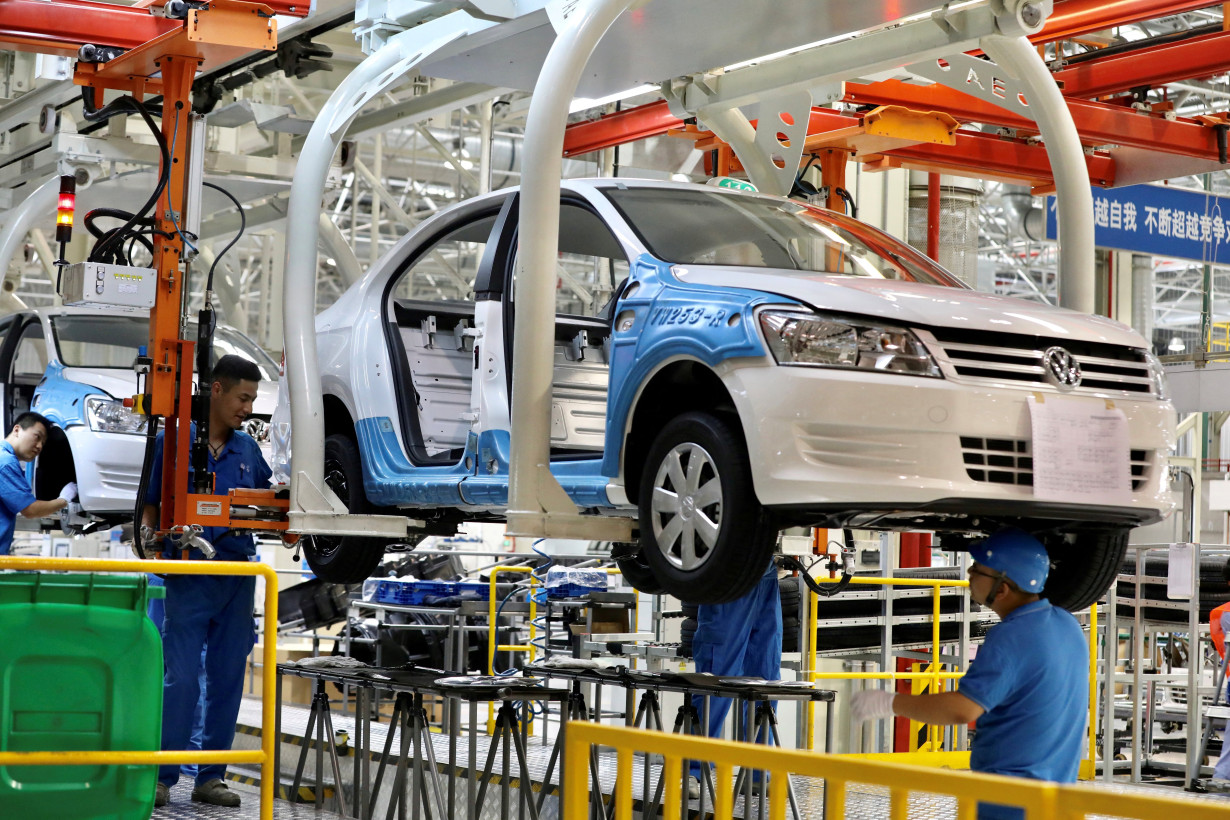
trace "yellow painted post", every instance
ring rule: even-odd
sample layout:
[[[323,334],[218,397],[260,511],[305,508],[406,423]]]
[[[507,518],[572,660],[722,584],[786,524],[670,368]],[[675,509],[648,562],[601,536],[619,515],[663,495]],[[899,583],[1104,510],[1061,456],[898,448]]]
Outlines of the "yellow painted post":
[[[771,820],[785,820],[786,814],[787,789],[781,786],[787,782],[787,770],[774,769],[765,774],[770,777],[768,784],[770,805],[769,814]]]
[[[583,818],[587,817],[590,792],[588,784],[588,770],[587,766],[589,759],[588,749],[590,744],[588,737],[590,725],[583,721],[577,721],[567,728],[563,760],[564,818]]]
[[[632,750],[627,748],[620,748],[617,753],[616,793],[613,795],[615,803],[615,820],[632,820]],[[589,757],[585,754],[584,759]]]
[[[818,613],[817,615],[818,596],[808,588],[808,598],[809,602],[807,623],[808,635],[807,672],[807,679],[814,684],[817,678],[817,664],[818,660],[817,649]],[[810,751],[815,749],[815,702],[808,700],[806,707],[805,732],[805,748]],[[832,708],[826,704],[826,709]],[[833,751],[826,748],[826,752]]]
[[[909,812],[909,792],[905,789],[891,789],[890,794],[890,814],[891,820],[908,820]]]
[[[715,790],[713,810],[713,816],[717,818],[724,818],[731,817],[733,812],[733,767],[728,763],[718,763],[715,768]]]
[[[664,820],[680,820],[682,778],[681,759],[677,753],[667,753],[664,760],[662,775],[665,784],[663,802]]]
[[[846,814],[845,808],[846,782],[836,780],[831,777],[826,777],[824,791],[825,817],[845,818]]]
[[[115,765],[185,763],[258,763],[261,767],[260,820],[272,820],[276,773],[272,771],[276,739],[276,655],[278,578],[272,567],[258,562],[158,560],[126,560],[0,556],[0,570],[176,574],[185,575],[213,575],[262,576],[266,580],[262,690],[262,739],[260,751],[123,751],[0,753],[0,767],[11,765]]]
[[[1096,758],[1097,696],[1097,631],[1098,627],[1097,602],[1090,609],[1089,660],[1089,704],[1088,733],[1088,757],[1080,764],[1079,780],[1092,780],[1096,773]],[[1110,674],[1108,670],[1108,693],[1111,688],[1110,683]]]

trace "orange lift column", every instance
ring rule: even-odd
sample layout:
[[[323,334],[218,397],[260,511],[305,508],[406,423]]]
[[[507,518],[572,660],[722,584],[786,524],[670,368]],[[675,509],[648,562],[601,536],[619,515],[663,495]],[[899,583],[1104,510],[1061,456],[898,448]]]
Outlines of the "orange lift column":
[[[169,503],[161,504],[160,531],[189,524],[243,528],[286,529],[285,521],[262,521],[254,524],[245,519],[232,522],[231,497],[193,495],[189,482],[193,356],[195,341],[180,338],[185,287],[183,221],[191,132],[190,121],[192,85],[198,70],[217,66],[255,50],[273,51],[276,47],[276,26],[270,6],[231,0],[215,0],[206,8],[190,10],[186,19],[177,26],[105,63],[79,63],[74,82],[98,90],[109,88],[128,92],[138,99],[150,94],[162,95],[161,131],[169,152],[168,180],[155,209],[154,267],[157,281],[155,304],[151,312],[149,356],[152,360],[142,412],[165,419],[162,495]],[[244,491],[238,503],[284,510],[288,505],[273,498],[272,491]]]

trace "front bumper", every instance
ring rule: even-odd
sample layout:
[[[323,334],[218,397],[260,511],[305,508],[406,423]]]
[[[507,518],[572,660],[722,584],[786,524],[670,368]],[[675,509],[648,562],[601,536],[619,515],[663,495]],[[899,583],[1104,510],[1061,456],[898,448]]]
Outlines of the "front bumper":
[[[1029,389],[968,386],[940,379],[757,364],[726,369],[721,375],[739,411],[747,443],[757,497],[765,506],[803,509],[883,511],[928,508],[950,512],[965,504],[986,514],[1063,517],[1094,505],[1041,503],[1035,499],[1031,484]],[[1171,403],[1115,396],[1114,403],[1127,417],[1133,466],[1133,487],[1128,506],[1097,509],[1099,517],[1118,509],[1117,519],[1139,523],[1156,520],[1172,511],[1175,502],[1168,488],[1166,457],[1172,445],[1175,416]],[[1067,399],[1103,403],[1098,396]]]
[[[146,436],[95,432],[83,425],[66,428],[66,434],[72,451],[77,478],[79,501],[85,511],[96,515],[117,512],[131,513],[134,507],[144,457]]]

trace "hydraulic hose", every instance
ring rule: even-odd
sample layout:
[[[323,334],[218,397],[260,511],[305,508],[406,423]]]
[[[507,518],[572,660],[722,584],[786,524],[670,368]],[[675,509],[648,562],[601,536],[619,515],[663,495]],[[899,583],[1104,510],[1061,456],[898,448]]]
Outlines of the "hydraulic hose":
[[[146,443],[134,509],[133,548],[138,557],[144,560],[147,556],[142,538],[141,530],[146,499],[151,472],[159,422],[159,416],[150,416],[147,425]]]
[[[820,584],[810,573],[811,566],[806,566],[794,555],[778,555],[776,561],[778,566],[784,569],[798,572],[808,588],[817,595],[823,597],[832,597],[847,589],[851,585],[852,573],[847,570],[844,562],[838,566],[831,561],[828,566],[829,570],[842,569],[841,578],[836,583],[828,584]],[[853,538],[849,530],[844,530],[845,549],[853,552]]]

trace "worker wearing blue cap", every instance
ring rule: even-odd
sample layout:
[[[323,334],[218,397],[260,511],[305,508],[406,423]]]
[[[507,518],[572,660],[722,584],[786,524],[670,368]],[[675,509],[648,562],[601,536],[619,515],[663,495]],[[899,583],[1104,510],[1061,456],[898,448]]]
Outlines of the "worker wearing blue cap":
[[[1060,782],[1075,782],[1082,756],[1088,712],[1088,649],[1083,631],[1072,615],[1041,597],[1049,570],[1049,559],[1044,545],[1024,530],[1011,528],[998,531],[969,551],[974,561],[969,570],[970,599],[993,610],[1002,621],[991,629],[959,685],[959,691],[919,695],[898,694],[879,689],[856,693],[851,706],[855,722],[899,715],[930,725],[958,725],[977,721],[970,762],[972,771]],[[1025,815],[1021,808],[980,802],[978,820],[1018,820]]]

